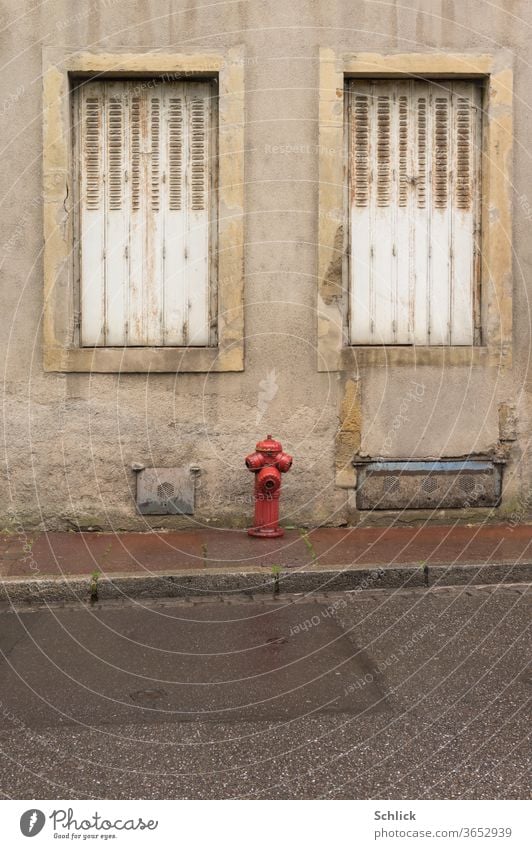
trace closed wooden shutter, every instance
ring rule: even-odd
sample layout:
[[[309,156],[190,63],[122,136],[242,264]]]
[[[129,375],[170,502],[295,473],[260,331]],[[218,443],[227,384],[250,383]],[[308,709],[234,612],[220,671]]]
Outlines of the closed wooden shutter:
[[[413,80],[353,80],[350,84],[349,103],[350,191],[350,342],[355,345],[471,345],[474,341],[474,294],[478,263],[481,110],[480,87],[476,82],[428,82]]]
[[[80,195],[80,214],[81,342],[82,346],[204,346],[210,343],[209,289],[209,244],[211,143],[211,89],[209,83],[134,81],[90,81],[79,88],[75,107]]]

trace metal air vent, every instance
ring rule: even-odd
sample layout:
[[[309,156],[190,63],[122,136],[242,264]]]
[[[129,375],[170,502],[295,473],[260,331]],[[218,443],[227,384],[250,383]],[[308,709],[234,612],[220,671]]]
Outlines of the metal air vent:
[[[435,461],[353,461],[358,470],[358,477],[356,501],[358,509],[365,510],[371,509],[380,510],[487,507],[499,505],[502,481],[502,465],[491,460],[448,459]]]
[[[189,468],[178,467],[180,468],[159,468],[141,469],[137,475],[137,506],[140,513],[146,515],[189,515],[194,513],[194,480]]]

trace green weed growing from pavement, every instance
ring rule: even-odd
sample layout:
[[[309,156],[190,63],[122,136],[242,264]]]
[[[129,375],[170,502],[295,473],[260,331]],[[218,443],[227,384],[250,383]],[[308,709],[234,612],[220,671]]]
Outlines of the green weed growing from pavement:
[[[101,573],[99,570],[95,570],[91,575],[90,580],[90,600],[92,604],[98,601],[98,583]]]
[[[317,560],[317,555],[312,542],[306,531],[300,528],[300,533],[302,540],[310,553],[312,560]]]
[[[273,575],[274,593],[276,594],[280,592],[280,584],[279,580],[281,572],[281,565],[274,565],[271,567],[272,577]]]

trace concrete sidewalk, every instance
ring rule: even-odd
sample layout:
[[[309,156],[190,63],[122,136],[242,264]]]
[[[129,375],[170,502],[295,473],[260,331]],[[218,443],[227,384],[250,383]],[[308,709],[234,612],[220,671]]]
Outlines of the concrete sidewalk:
[[[183,596],[231,592],[303,592],[465,584],[514,583],[530,581],[532,574],[532,526],[483,525],[475,526],[436,526],[416,528],[325,528],[287,531],[284,538],[276,540],[250,539],[243,530],[208,530],[142,533],[63,533],[0,535],[0,569],[2,600],[15,602],[93,600],[109,598]]]

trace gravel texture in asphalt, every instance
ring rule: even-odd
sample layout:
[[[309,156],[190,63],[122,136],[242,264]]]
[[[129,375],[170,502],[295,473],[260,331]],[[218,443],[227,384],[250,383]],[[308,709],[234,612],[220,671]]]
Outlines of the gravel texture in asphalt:
[[[6,607],[0,612],[0,703],[1,794],[6,798],[527,798],[529,793],[529,701],[532,682],[529,661],[530,592],[526,584],[495,587],[467,587],[298,595],[108,602],[88,606]]]

